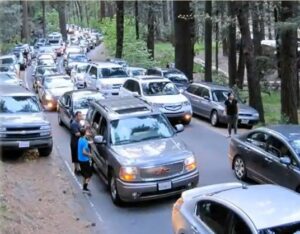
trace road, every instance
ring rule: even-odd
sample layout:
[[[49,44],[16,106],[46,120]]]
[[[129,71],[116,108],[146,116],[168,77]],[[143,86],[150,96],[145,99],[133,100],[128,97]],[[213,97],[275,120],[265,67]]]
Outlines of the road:
[[[144,203],[130,205],[120,208],[115,206],[111,201],[108,191],[98,176],[94,175],[91,182],[90,187],[92,193],[92,197],[85,197],[87,204],[95,214],[98,219],[97,226],[100,225],[105,233],[113,234],[118,233],[127,234],[144,234],[161,233],[165,234],[172,233],[171,222],[171,214],[172,206],[177,198],[172,198]],[[197,117],[194,117],[190,125],[186,127],[184,132],[179,135],[182,139],[193,152],[197,158],[200,175],[199,186],[219,183],[236,181],[227,159],[227,155],[229,139],[226,136],[226,129],[221,127],[219,128],[212,128],[208,122]],[[81,193],[81,185],[80,187],[81,178],[74,176],[71,170],[72,166],[69,146],[70,138],[69,132],[66,128],[58,126],[57,113],[53,112],[46,112],[47,116],[52,126],[54,140],[54,144],[62,160],[65,164],[67,172],[75,180],[78,187],[78,193]],[[24,81],[27,87],[32,88],[31,71],[29,67],[24,75]]]

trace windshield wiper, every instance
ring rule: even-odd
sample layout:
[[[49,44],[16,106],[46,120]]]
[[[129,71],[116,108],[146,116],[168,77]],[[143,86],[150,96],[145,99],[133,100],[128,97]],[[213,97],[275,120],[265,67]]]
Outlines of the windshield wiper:
[[[139,141],[144,141],[154,139],[159,139],[168,138],[161,135],[158,136],[150,136],[142,139]]]

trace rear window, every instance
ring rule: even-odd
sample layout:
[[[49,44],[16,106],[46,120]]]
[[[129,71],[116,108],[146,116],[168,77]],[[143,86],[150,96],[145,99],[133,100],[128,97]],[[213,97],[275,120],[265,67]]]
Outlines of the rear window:
[[[49,43],[52,44],[59,44],[59,40],[49,40]]]
[[[101,68],[101,73],[103,78],[115,78],[124,77],[128,77],[128,75],[126,71],[125,72],[124,68],[103,68],[102,70]]]
[[[5,59],[0,59],[0,64],[11,64],[15,61],[11,58],[3,58]]]
[[[14,97],[8,96],[4,96],[0,97],[0,113],[36,113],[41,111],[37,98],[34,96],[18,96]]]

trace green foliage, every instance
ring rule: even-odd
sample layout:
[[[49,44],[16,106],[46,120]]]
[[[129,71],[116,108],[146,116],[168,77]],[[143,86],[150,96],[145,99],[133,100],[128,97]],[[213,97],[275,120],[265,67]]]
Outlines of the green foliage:
[[[204,73],[205,72],[205,68],[202,64],[196,63],[194,63],[194,67],[193,72],[196,73]]]
[[[59,19],[58,12],[54,9],[52,7],[52,9],[46,12],[46,23],[47,21],[46,28],[47,26],[46,31],[49,32],[59,31]]]
[[[166,67],[166,65],[170,63],[174,63],[175,59],[174,53],[175,55],[174,48],[171,43],[167,42],[157,42],[155,45],[155,52],[154,54],[157,66]]]

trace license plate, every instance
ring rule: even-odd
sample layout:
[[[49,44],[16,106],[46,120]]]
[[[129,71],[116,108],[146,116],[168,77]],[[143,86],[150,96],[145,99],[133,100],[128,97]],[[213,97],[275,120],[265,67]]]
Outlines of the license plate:
[[[241,122],[243,124],[248,124],[249,122],[249,120],[247,119],[242,119]]]
[[[158,190],[161,190],[159,191],[163,190],[167,190],[172,188],[172,185],[170,181],[166,182],[164,182],[158,183]]]
[[[19,141],[19,148],[28,148],[30,144],[29,141]]]

